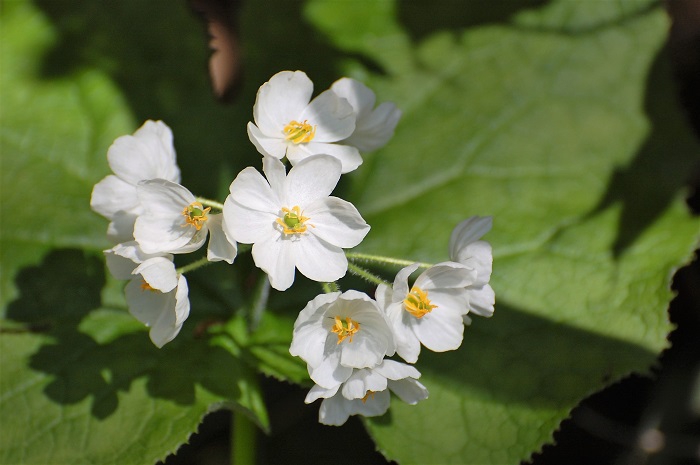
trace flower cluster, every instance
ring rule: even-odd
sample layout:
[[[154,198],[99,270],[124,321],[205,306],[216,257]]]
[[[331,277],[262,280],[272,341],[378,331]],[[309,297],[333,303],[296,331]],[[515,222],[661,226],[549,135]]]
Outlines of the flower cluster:
[[[181,184],[171,130],[161,121],[148,121],[132,135],[119,137],[108,150],[108,161],[113,173],[94,186],[90,206],[110,221],[106,235],[116,244],[104,252],[109,270],[118,279],[129,280],[124,291],[130,313],[150,328],[150,339],[160,348],[177,336],[190,311],[186,273],[213,261],[233,263],[239,251],[250,251],[256,266],[265,272],[272,288],[283,292],[293,285],[297,270],[307,278],[323,283],[325,292],[310,300],[295,322],[290,353],[304,360],[315,385],[307,395],[306,403],[322,398],[319,419],[323,424],[342,425],[350,415],[380,416],[389,408],[389,390],[411,405],[428,397],[428,391],[418,380],[420,373],[412,364],[416,362],[422,346],[437,353],[459,348],[470,313],[489,317],[494,311],[494,293],[489,284],[492,258],[490,244],[479,239],[492,227],[490,217],[472,217],[459,224],[451,234],[448,261],[433,265],[347,252],[362,241],[371,228],[351,203],[331,195],[342,175],[358,168],[362,162],[361,153],[378,149],[390,140],[402,113],[388,101],[375,107],[375,93],[355,79],[343,78],[312,99],[313,84],[303,71],[282,71],[260,87],[247,129],[250,140],[262,156],[262,173],[253,167],[244,168],[230,184],[229,194],[223,203],[197,197]],[[377,285],[374,298],[353,289],[341,293],[336,282],[349,271]],[[358,264],[403,265],[391,285]],[[207,256],[176,269],[174,258],[200,249],[207,243]],[[425,270],[409,285],[409,277],[420,268]],[[391,359],[397,355],[407,363]]]

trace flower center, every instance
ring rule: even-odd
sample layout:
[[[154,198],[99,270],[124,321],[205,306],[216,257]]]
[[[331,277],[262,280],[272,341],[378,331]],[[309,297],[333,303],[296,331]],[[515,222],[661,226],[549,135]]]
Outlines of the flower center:
[[[403,301],[405,310],[417,318],[421,318],[438,306],[437,305],[433,305],[428,298],[428,293],[414,286]]]
[[[183,209],[182,215],[185,217],[186,224],[194,226],[198,231],[202,228],[203,224],[208,220],[207,214],[211,209],[211,207],[204,208],[200,202],[194,202],[189,205]]]
[[[299,206],[294,206],[291,210],[287,208],[282,208],[284,216],[276,219],[276,223],[282,226],[284,235],[299,234],[306,232],[308,226],[304,223],[310,219],[302,215],[301,211]],[[314,225],[308,225],[312,227]]]
[[[345,321],[341,320],[341,316],[335,316],[335,325],[331,328],[331,332],[337,334],[338,338],[337,344],[339,344],[347,338],[349,343],[351,343],[354,335],[360,330],[360,324],[356,321],[352,320],[350,317],[346,317]]]
[[[293,120],[284,127],[283,131],[285,135],[285,139],[295,144],[310,142],[315,137],[316,127],[311,125],[305,120],[301,123],[295,120]]]

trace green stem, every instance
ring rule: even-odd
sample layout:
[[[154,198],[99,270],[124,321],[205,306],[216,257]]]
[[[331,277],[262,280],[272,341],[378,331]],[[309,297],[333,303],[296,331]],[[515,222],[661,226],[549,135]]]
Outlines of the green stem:
[[[208,199],[201,197],[197,197],[197,201],[199,201],[202,205],[207,206],[218,209],[218,210],[223,211],[224,205],[222,203]]]
[[[184,274],[207,265],[211,263],[206,256],[200,259],[176,269],[177,274]]]
[[[376,255],[351,252],[346,252],[346,257],[350,260],[358,262],[375,263],[386,265],[403,266],[408,266],[418,262],[419,268],[429,268],[433,266],[433,264],[424,262],[419,262],[408,260]]]
[[[390,283],[384,280],[378,276],[359,266],[349,261],[348,266],[348,271],[353,274],[366,280],[371,283],[378,285],[381,284],[390,285]]]
[[[231,465],[255,465],[256,438],[256,427],[250,419],[244,414],[234,410],[232,416],[231,447]]]
[[[337,282],[324,282],[321,284],[325,293],[331,293],[340,291],[340,287]]]

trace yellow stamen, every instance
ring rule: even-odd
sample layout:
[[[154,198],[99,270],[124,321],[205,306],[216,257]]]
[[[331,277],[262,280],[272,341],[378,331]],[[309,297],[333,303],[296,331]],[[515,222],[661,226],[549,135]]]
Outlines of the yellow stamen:
[[[208,220],[207,214],[211,209],[211,207],[204,208],[200,202],[194,202],[184,208],[182,214],[185,218],[186,224],[194,226],[198,231],[202,228],[203,224]]]
[[[350,317],[346,317],[344,323],[339,316],[335,316],[335,324],[330,331],[338,335],[338,339],[337,344],[339,344],[347,338],[349,343],[351,343],[354,335],[360,330],[360,324],[356,321],[352,320]]]
[[[284,127],[283,131],[285,135],[285,139],[290,141],[295,144],[310,142],[315,137],[316,127],[311,125],[305,120],[301,123],[297,121],[293,120]]]
[[[374,399],[375,391],[369,390],[368,390],[364,397],[361,399],[364,405],[370,396],[373,400]]]
[[[421,318],[438,306],[437,305],[433,305],[428,298],[428,293],[414,286],[403,301],[405,310],[417,318]]]
[[[146,291],[146,290],[154,292],[157,292],[157,290],[152,287],[149,283],[144,280],[143,279],[140,288],[141,286],[142,291]]]
[[[287,208],[282,208],[282,211],[285,217],[276,219],[276,223],[282,226],[284,235],[299,234],[306,232],[307,228],[306,222],[310,218],[303,216],[299,206],[294,206],[291,210]],[[313,227],[313,225],[307,225]]]

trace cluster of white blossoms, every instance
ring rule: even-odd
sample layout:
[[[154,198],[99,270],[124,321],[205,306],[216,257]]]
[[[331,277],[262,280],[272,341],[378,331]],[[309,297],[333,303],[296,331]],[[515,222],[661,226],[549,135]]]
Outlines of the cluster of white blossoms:
[[[132,135],[119,137],[108,150],[108,161],[113,173],[94,186],[90,206],[110,221],[107,234],[116,245],[104,252],[110,272],[118,279],[128,280],[125,291],[129,312],[150,328],[150,339],[160,348],[177,336],[190,311],[186,273],[209,262],[222,261],[232,264],[238,253],[238,244],[248,244],[255,265],[265,272],[273,289],[284,291],[293,286],[296,270],[311,280],[323,283],[324,293],[309,301],[295,322],[290,353],[305,361],[314,386],[306,397],[307,404],[322,397],[319,419],[324,424],[341,425],[352,415],[377,416],[389,408],[389,390],[411,405],[428,397],[427,389],[418,381],[420,374],[412,364],[417,361],[421,347],[438,352],[454,350],[461,346],[465,324],[470,324],[470,313],[490,317],[494,310],[494,293],[489,284],[492,260],[491,246],[480,238],[491,228],[491,217],[471,217],[456,226],[449,243],[449,260],[435,265],[347,252],[361,242],[371,229],[351,203],[331,195],[342,175],[358,168],[362,162],[361,153],[378,149],[389,141],[402,114],[393,103],[375,105],[375,93],[355,79],[342,78],[312,100],[313,84],[303,71],[282,71],[260,87],[247,129],[250,140],[262,156],[262,174],[252,166],[244,169],[233,180],[224,204],[197,197],[181,184],[171,130],[162,122],[148,121]],[[341,293],[336,282],[349,270],[376,285],[375,299],[354,289]],[[402,266],[391,285],[357,263]],[[176,269],[174,255],[193,253],[207,243],[207,256]],[[424,270],[410,286],[409,277],[420,268]],[[389,358],[400,356],[406,363]]]

